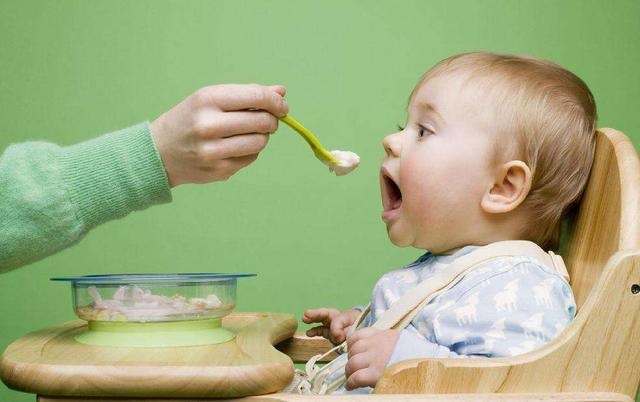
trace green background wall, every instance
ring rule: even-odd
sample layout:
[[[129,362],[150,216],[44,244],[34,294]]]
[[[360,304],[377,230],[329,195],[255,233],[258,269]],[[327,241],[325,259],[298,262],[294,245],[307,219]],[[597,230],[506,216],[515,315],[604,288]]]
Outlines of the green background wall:
[[[420,255],[420,250],[395,248],[388,240],[381,216],[377,171],[383,154],[381,139],[404,121],[407,96],[420,75],[436,61],[461,51],[484,50],[534,55],[558,62],[581,76],[593,90],[599,107],[600,125],[622,129],[640,145],[640,1],[360,1],[13,1],[1,0],[0,5],[0,150],[14,142],[40,138],[67,145],[155,117],[201,86],[224,82],[286,84],[291,113],[314,131],[329,148],[350,149],[362,155],[362,166],[351,175],[337,179],[315,160],[306,144],[286,127],[281,127],[257,162],[227,182],[176,188],[173,203],[145,210],[93,230],[80,244],[35,264],[0,276],[0,350],[28,331],[74,318],[68,287],[48,280],[52,276],[129,272],[255,272],[259,277],[239,282],[238,310],[287,312],[300,316],[305,307],[328,305],[343,308],[365,302],[378,276]],[[0,401],[30,401],[34,398],[0,386]]]

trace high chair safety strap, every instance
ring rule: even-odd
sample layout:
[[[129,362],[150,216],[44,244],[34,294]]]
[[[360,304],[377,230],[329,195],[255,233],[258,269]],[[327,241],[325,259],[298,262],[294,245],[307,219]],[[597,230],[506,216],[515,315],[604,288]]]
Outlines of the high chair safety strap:
[[[433,299],[457,284],[462,278],[479,265],[493,259],[511,256],[527,256],[534,259],[547,266],[551,267],[568,281],[569,277],[566,267],[561,256],[557,255],[552,252],[546,253],[535,243],[528,241],[501,241],[484,246],[466,255],[460,257],[427,280],[422,282],[405,294],[380,316],[372,326],[379,329],[403,328],[407,326],[415,316]]]
[[[550,251],[546,253],[535,243],[528,241],[500,241],[481,247],[466,255],[460,257],[428,279],[422,282],[406,293],[386,311],[380,315],[372,327],[383,330],[405,328],[418,313],[433,299],[457,284],[462,278],[479,265],[496,258],[515,256],[526,256],[537,260],[541,263],[552,268],[569,282],[569,275],[561,256],[557,255]],[[330,384],[326,382],[329,377],[340,370],[344,371],[347,359],[336,359],[320,368],[314,363],[333,352],[347,352],[347,346],[346,341],[323,354],[315,356],[307,362],[305,377],[298,388],[298,392],[320,394],[330,393],[346,382],[344,374]],[[370,305],[366,306],[349,330],[349,335],[358,328],[370,310]]]

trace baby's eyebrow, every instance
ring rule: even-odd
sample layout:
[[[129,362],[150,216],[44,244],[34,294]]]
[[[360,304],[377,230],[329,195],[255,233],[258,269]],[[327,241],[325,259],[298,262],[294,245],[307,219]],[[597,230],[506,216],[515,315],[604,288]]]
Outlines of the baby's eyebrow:
[[[417,108],[425,111],[428,113],[432,114],[443,123],[444,123],[444,119],[433,104],[426,102],[418,102],[416,106],[417,106]]]

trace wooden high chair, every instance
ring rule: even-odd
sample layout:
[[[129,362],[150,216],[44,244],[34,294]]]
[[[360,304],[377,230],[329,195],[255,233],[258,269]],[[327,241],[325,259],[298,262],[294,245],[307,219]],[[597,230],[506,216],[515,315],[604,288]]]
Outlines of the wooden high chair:
[[[578,210],[569,243],[563,253],[570,275],[577,306],[577,316],[567,329],[554,340],[540,349],[521,355],[507,358],[419,359],[400,362],[388,368],[377,385],[372,400],[419,400],[440,401],[463,400],[559,400],[635,401],[640,378],[640,161],[632,143],[623,133],[612,129],[600,129],[598,133],[595,159],[586,191]],[[297,335],[281,348],[295,360],[303,360],[321,351],[321,341]],[[260,397],[265,401],[294,401],[311,398],[282,394]],[[357,400],[361,398],[328,396],[315,399]],[[423,394],[411,396],[381,396],[384,394]]]
[[[388,368],[378,383],[374,395],[342,395],[314,396],[279,393],[236,399],[232,401],[266,402],[321,400],[338,401],[515,401],[634,401],[640,380],[640,161],[632,144],[624,134],[612,129],[603,129],[598,132],[595,160],[590,179],[575,220],[570,240],[564,253],[578,307],[576,319],[554,341],[535,351],[509,358],[419,359],[400,362]],[[115,401],[128,402],[148,400],[157,402],[182,401],[201,402],[212,399],[182,396],[172,392],[130,398],[124,387],[135,389],[134,381],[153,381],[153,376],[180,369],[175,363],[166,370],[134,372],[129,376],[119,374],[127,368],[116,367],[98,382],[92,376],[74,382],[76,365],[63,365],[49,381],[37,387],[28,369],[46,371],[46,359],[34,367],[31,360],[41,360],[42,343],[87,323],[75,321],[46,331],[44,341],[35,333],[18,341],[4,353],[4,380],[16,389],[39,394],[39,402]],[[310,338],[299,334],[275,345],[298,363],[330,348],[329,342],[321,338]],[[183,377],[169,377],[184,394],[195,395],[196,385],[207,386],[217,379],[207,374],[206,361]],[[243,350],[260,355],[274,355],[282,361],[268,370],[267,375],[279,367],[291,370],[288,359],[270,347],[256,349],[249,341]],[[274,344],[290,336],[295,330],[295,319],[283,317],[282,331],[273,333],[268,344]],[[275,376],[261,375],[244,380],[271,383],[264,393],[284,386],[274,382]],[[91,388],[91,393],[72,392],[71,383]],[[98,367],[86,364],[79,373],[90,373]],[[163,380],[152,383],[157,387],[167,386]],[[231,318],[229,322],[244,317],[244,313]],[[257,332],[267,337],[264,327]],[[222,344],[217,350],[226,350]]]

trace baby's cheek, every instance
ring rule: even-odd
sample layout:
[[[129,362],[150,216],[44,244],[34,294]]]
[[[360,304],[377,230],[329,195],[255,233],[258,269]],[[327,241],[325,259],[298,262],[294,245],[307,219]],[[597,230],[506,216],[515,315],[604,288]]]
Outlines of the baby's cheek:
[[[400,176],[402,181],[401,185],[403,201],[403,205],[413,210],[421,210],[429,207],[435,195],[436,196],[441,185],[438,181],[437,175],[426,166],[418,163],[406,164],[402,166]]]

